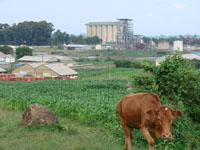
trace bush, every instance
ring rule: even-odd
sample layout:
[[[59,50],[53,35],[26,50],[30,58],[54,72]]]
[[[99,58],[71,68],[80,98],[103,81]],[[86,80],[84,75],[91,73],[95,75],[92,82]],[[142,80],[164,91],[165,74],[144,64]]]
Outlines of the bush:
[[[144,63],[144,69],[146,73],[147,74],[142,77],[132,77],[132,85],[145,91],[156,91],[157,94],[162,97],[167,97],[170,101],[172,103],[176,105],[177,105],[179,101],[182,101],[193,120],[200,122],[199,118],[200,114],[200,83],[199,72],[191,66],[188,60],[182,58],[180,54],[176,53],[172,56],[168,56],[165,61],[160,64],[160,66],[154,66],[147,64],[149,63]],[[151,79],[148,78],[149,74],[151,74]]]
[[[194,60],[190,60],[191,65],[193,65],[196,69],[200,69],[200,60],[196,59],[192,59]]]
[[[155,83],[154,76],[149,74],[148,75],[144,75],[140,74],[142,75],[135,75],[131,77],[130,78],[131,84],[132,82],[132,87],[134,87],[134,91],[135,93],[142,92],[150,92],[157,93],[157,87],[155,87],[156,86]],[[152,86],[154,85],[154,88]]]
[[[131,68],[142,68],[141,63],[137,61],[132,62],[134,61],[124,60],[116,60],[114,63],[116,66],[117,67]]]
[[[4,53],[5,54],[13,54],[13,49],[11,47],[7,46],[0,46],[0,52]]]
[[[28,47],[19,47],[21,48],[17,48],[16,51],[16,55],[17,59],[18,59],[24,56],[29,55],[27,56],[32,56],[32,49],[31,49]]]

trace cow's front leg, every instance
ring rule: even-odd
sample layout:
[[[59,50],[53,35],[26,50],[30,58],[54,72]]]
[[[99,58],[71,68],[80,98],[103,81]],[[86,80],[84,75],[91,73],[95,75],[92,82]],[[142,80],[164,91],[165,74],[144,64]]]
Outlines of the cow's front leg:
[[[131,128],[130,128],[126,125],[121,117],[120,118],[122,127],[124,131],[125,139],[125,145],[124,150],[131,150],[131,143],[130,139],[131,135],[131,130],[132,132]]]
[[[148,142],[149,146],[149,150],[154,150],[154,140],[151,136],[148,130],[146,130],[148,129],[144,127],[140,129],[144,136]]]

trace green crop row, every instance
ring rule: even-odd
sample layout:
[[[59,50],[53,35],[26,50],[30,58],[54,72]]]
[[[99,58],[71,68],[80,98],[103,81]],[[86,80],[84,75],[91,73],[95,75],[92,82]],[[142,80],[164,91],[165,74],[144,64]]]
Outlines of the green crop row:
[[[116,110],[116,105],[120,98],[129,92],[126,89],[126,80],[103,80],[105,81],[95,80],[91,81],[87,80],[78,81],[74,80],[70,80],[64,81],[56,80],[52,81],[47,79],[46,81],[24,82],[10,82],[0,81],[0,97],[1,101],[5,104],[11,109],[18,109],[25,110],[30,104],[37,103],[41,104],[48,107],[59,115],[78,120],[87,124],[95,126],[102,126],[108,129],[120,128],[119,119]]]

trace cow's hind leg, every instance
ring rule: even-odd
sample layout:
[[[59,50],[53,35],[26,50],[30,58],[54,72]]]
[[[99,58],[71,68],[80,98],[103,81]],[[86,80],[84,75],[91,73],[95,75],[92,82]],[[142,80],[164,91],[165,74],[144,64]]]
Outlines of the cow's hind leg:
[[[125,124],[121,118],[120,117],[121,121],[121,124],[124,131],[125,137],[125,145],[124,150],[131,150],[131,143],[130,139],[132,135],[131,134],[132,129]]]

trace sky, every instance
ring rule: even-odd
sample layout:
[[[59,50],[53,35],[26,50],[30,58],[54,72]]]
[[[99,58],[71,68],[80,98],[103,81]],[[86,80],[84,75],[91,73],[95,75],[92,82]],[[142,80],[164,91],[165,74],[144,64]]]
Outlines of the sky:
[[[85,24],[89,22],[116,21],[116,19],[123,18],[133,19],[134,29],[134,34],[139,34],[149,36],[168,35],[166,36],[175,35],[196,34],[200,35],[200,0],[97,0],[30,0],[0,0],[0,23],[7,23],[10,25],[21,22],[26,21],[40,21],[45,20],[53,24],[55,30],[59,29],[63,32],[78,35],[86,32],[86,28]]]

